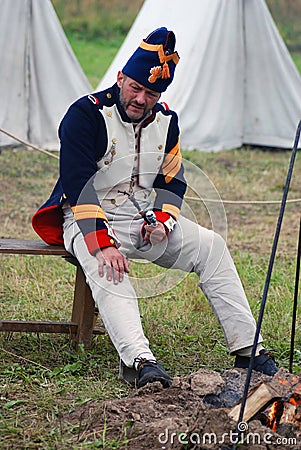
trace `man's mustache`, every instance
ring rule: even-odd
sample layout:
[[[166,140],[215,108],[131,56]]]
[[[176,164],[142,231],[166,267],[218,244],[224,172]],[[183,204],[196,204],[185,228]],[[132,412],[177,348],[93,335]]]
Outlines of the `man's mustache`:
[[[134,100],[134,101],[129,102],[129,105],[133,105],[138,107],[145,108],[145,103],[138,103],[138,102]]]

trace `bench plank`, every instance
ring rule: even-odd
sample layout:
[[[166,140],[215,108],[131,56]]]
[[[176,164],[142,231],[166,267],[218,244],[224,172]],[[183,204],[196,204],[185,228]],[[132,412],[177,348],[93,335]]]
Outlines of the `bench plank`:
[[[62,322],[40,321],[36,322],[36,321],[7,320],[0,320],[0,331],[6,332],[10,331],[19,332],[30,332],[53,333],[57,333],[76,334],[78,326],[75,322]]]
[[[78,324],[75,322],[66,322],[44,321],[32,321],[10,320],[0,320],[0,331],[5,332],[28,332],[45,333],[68,334],[75,335],[78,331]],[[103,332],[105,331],[101,328],[96,328],[90,332],[97,335],[105,333]],[[89,343],[85,341],[86,342],[80,342],[87,345]]]
[[[0,253],[11,254],[23,254],[46,255],[70,256],[70,255],[63,246],[49,245],[40,240],[30,240],[14,239],[4,238],[0,240]]]

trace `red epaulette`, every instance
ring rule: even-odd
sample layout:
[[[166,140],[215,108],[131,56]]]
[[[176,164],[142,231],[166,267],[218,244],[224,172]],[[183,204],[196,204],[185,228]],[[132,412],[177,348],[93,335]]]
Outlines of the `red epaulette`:
[[[93,95],[91,93],[89,96],[88,94],[88,98],[94,105],[98,105],[99,103],[99,99]]]
[[[161,102],[162,106],[164,107],[166,111],[169,111],[169,107],[167,103],[165,102]]]

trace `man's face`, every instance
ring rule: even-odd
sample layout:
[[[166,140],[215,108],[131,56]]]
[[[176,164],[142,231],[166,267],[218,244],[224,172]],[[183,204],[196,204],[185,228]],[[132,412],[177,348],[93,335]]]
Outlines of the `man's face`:
[[[120,89],[120,98],[121,104],[125,112],[131,121],[136,122],[140,121],[155,105],[159,99],[161,94],[155,91],[149,89],[145,87],[131,78],[126,76],[122,72],[118,72],[117,80],[117,84]]]

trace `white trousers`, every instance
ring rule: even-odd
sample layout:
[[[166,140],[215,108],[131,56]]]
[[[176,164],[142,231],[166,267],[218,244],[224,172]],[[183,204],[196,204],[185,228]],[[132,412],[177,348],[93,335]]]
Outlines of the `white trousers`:
[[[118,210],[118,215],[111,211],[105,211],[107,216],[117,235],[122,244],[119,250],[130,259],[146,259],[166,268],[173,269],[180,269],[185,272],[195,272],[199,278],[199,285],[209,302],[221,326],[230,353],[234,354],[240,349],[252,346],[256,327],[256,323],[252,314],[240,280],[230,254],[222,237],[216,233],[180,216],[176,226],[164,243],[152,246],[144,241],[141,234],[143,219],[139,216],[131,203],[127,201]],[[149,285],[153,286],[159,283],[136,278],[126,275],[123,282],[116,285],[98,274],[98,261],[88,251],[82,235],[75,221],[71,211],[68,207],[65,211],[64,230],[64,240],[66,249],[76,257],[82,267],[103,322],[111,340],[125,365],[129,367],[133,367],[134,359],[140,355],[148,355],[150,359],[154,357],[149,347],[149,342],[144,334],[141,323],[136,291],[141,296],[149,289]],[[142,290],[138,287],[142,283]],[[137,285],[137,290],[132,286]],[[260,336],[259,342],[263,341]]]

